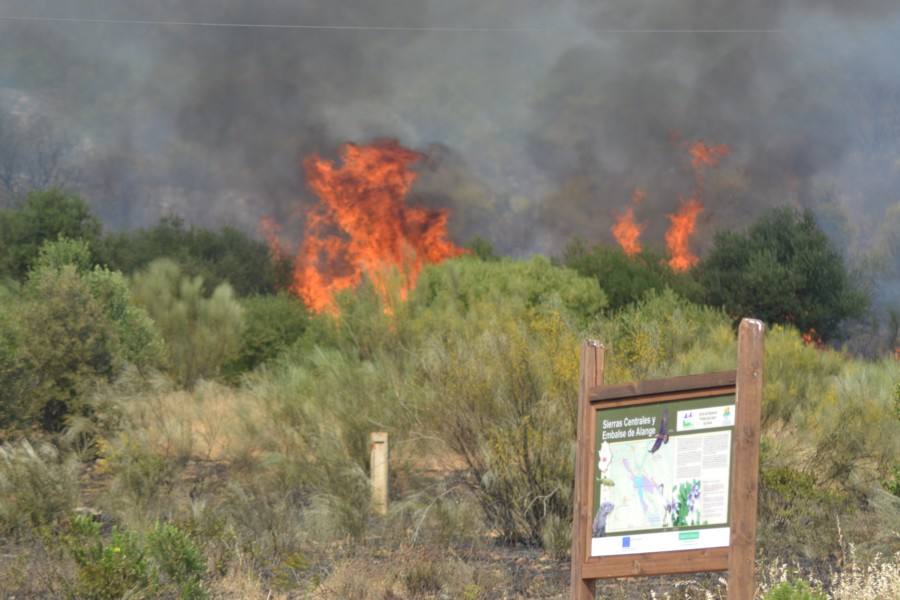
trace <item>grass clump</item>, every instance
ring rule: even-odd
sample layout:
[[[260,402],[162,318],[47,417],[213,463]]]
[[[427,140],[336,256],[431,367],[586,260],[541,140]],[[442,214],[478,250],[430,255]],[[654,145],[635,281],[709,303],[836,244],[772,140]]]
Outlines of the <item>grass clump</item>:
[[[828,597],[822,592],[817,590],[804,581],[785,581],[777,585],[765,594],[761,600],[828,600]]]
[[[77,464],[69,457],[64,457],[54,446],[44,443],[33,446],[29,441],[22,441],[16,444],[4,444],[0,449],[0,532],[10,534],[53,524],[72,510],[78,497]]]

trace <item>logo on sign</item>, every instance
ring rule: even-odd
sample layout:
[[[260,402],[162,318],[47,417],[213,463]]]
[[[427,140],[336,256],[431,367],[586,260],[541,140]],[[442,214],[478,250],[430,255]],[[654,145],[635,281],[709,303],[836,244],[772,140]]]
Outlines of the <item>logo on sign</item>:
[[[630,537],[625,535],[622,539],[622,547],[625,548],[629,548],[630,546]]]

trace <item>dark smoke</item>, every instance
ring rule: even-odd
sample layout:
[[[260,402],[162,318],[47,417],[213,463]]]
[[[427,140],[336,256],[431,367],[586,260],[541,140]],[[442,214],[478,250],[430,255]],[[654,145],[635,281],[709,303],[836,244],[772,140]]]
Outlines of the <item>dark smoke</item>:
[[[708,176],[697,242],[701,251],[715,230],[750,223],[765,207],[784,204],[813,208],[853,264],[880,264],[879,300],[897,303],[897,207],[900,174],[900,73],[895,64],[900,48],[900,6],[895,0],[766,0],[755,2],[626,0],[545,2],[500,0],[353,2],[299,2],[295,0],[1,0],[0,16],[222,23],[332,25],[407,29],[288,29],[136,24],[0,21],[0,100],[4,113],[41,113],[77,144],[66,153],[73,185],[88,196],[109,227],[141,227],[172,211],[200,225],[235,224],[252,232],[259,218],[269,214],[299,233],[300,208],[311,201],[298,162],[312,151],[333,157],[341,142],[391,137],[428,153],[415,190],[421,201],[452,208],[451,226],[458,242],[482,234],[507,253],[557,252],[572,235],[611,243],[610,224],[638,185],[648,192],[636,218],[646,223],[645,243],[661,245],[667,215],[695,185],[683,144],[696,138],[730,145],[733,154]],[[478,30],[435,31],[422,28],[474,28]]]

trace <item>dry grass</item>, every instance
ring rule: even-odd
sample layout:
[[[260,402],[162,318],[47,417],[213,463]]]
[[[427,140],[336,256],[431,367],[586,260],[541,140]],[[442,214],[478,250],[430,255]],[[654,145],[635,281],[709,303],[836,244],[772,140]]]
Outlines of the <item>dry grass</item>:
[[[152,450],[162,456],[181,460],[244,462],[259,454],[259,429],[268,417],[259,401],[246,391],[208,382],[201,382],[191,391],[170,391],[145,395],[122,404],[127,413],[129,428],[143,433]]]
[[[855,551],[851,548],[849,564],[840,572],[836,574],[832,589],[832,597],[836,600],[878,600],[896,598],[900,598],[900,552],[891,557],[884,557],[877,555],[871,560],[864,564],[856,558]]]

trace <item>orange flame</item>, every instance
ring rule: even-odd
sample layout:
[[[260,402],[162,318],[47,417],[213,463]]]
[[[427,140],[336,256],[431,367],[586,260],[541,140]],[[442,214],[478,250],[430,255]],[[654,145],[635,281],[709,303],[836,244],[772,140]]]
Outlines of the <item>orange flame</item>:
[[[730,151],[729,147],[725,144],[715,145],[710,145],[702,140],[699,140],[689,144],[688,151],[691,157],[691,163],[696,175],[701,174],[703,169],[708,168],[715,167],[721,160],[729,155]]]
[[[304,163],[308,184],[321,202],[308,212],[304,238],[298,253],[291,289],[314,311],[337,313],[335,293],[357,286],[365,275],[369,278],[389,309],[389,280],[393,272],[400,276],[400,300],[405,300],[425,264],[438,262],[467,252],[452,243],[447,236],[448,211],[406,206],[405,199],[416,177],[410,167],[423,156],[392,141],[367,145],[344,144],[341,149],[341,167],[316,155],[306,158]],[[275,253],[280,247],[269,239]]]
[[[680,209],[676,214],[668,216],[671,224],[665,235],[666,242],[670,256],[668,263],[673,270],[681,272],[689,269],[695,265],[699,259],[689,248],[689,241],[695,227],[697,217],[703,210],[703,205],[696,199],[692,199],[682,202]]]
[[[705,170],[716,166],[724,158],[730,154],[730,149],[726,144],[710,145],[702,140],[698,140],[688,144],[688,152],[691,158],[691,165],[694,172],[695,186],[691,199],[682,202],[679,211],[673,215],[669,215],[670,226],[665,236],[670,258],[668,263],[673,270],[681,272],[692,268],[699,260],[697,256],[691,252],[689,245],[690,238],[694,232],[697,216],[705,209],[700,199],[703,193]]]
[[[813,327],[806,332],[802,334],[802,339],[805,345],[814,347],[820,350],[824,350],[826,347],[824,343],[819,335]]]
[[[634,206],[629,206],[623,214],[618,218],[616,223],[611,229],[617,241],[628,256],[633,256],[641,251],[640,236],[644,228],[644,226],[635,222],[634,215]],[[636,187],[632,197],[632,204],[637,205],[642,201],[645,195],[644,191]]]

